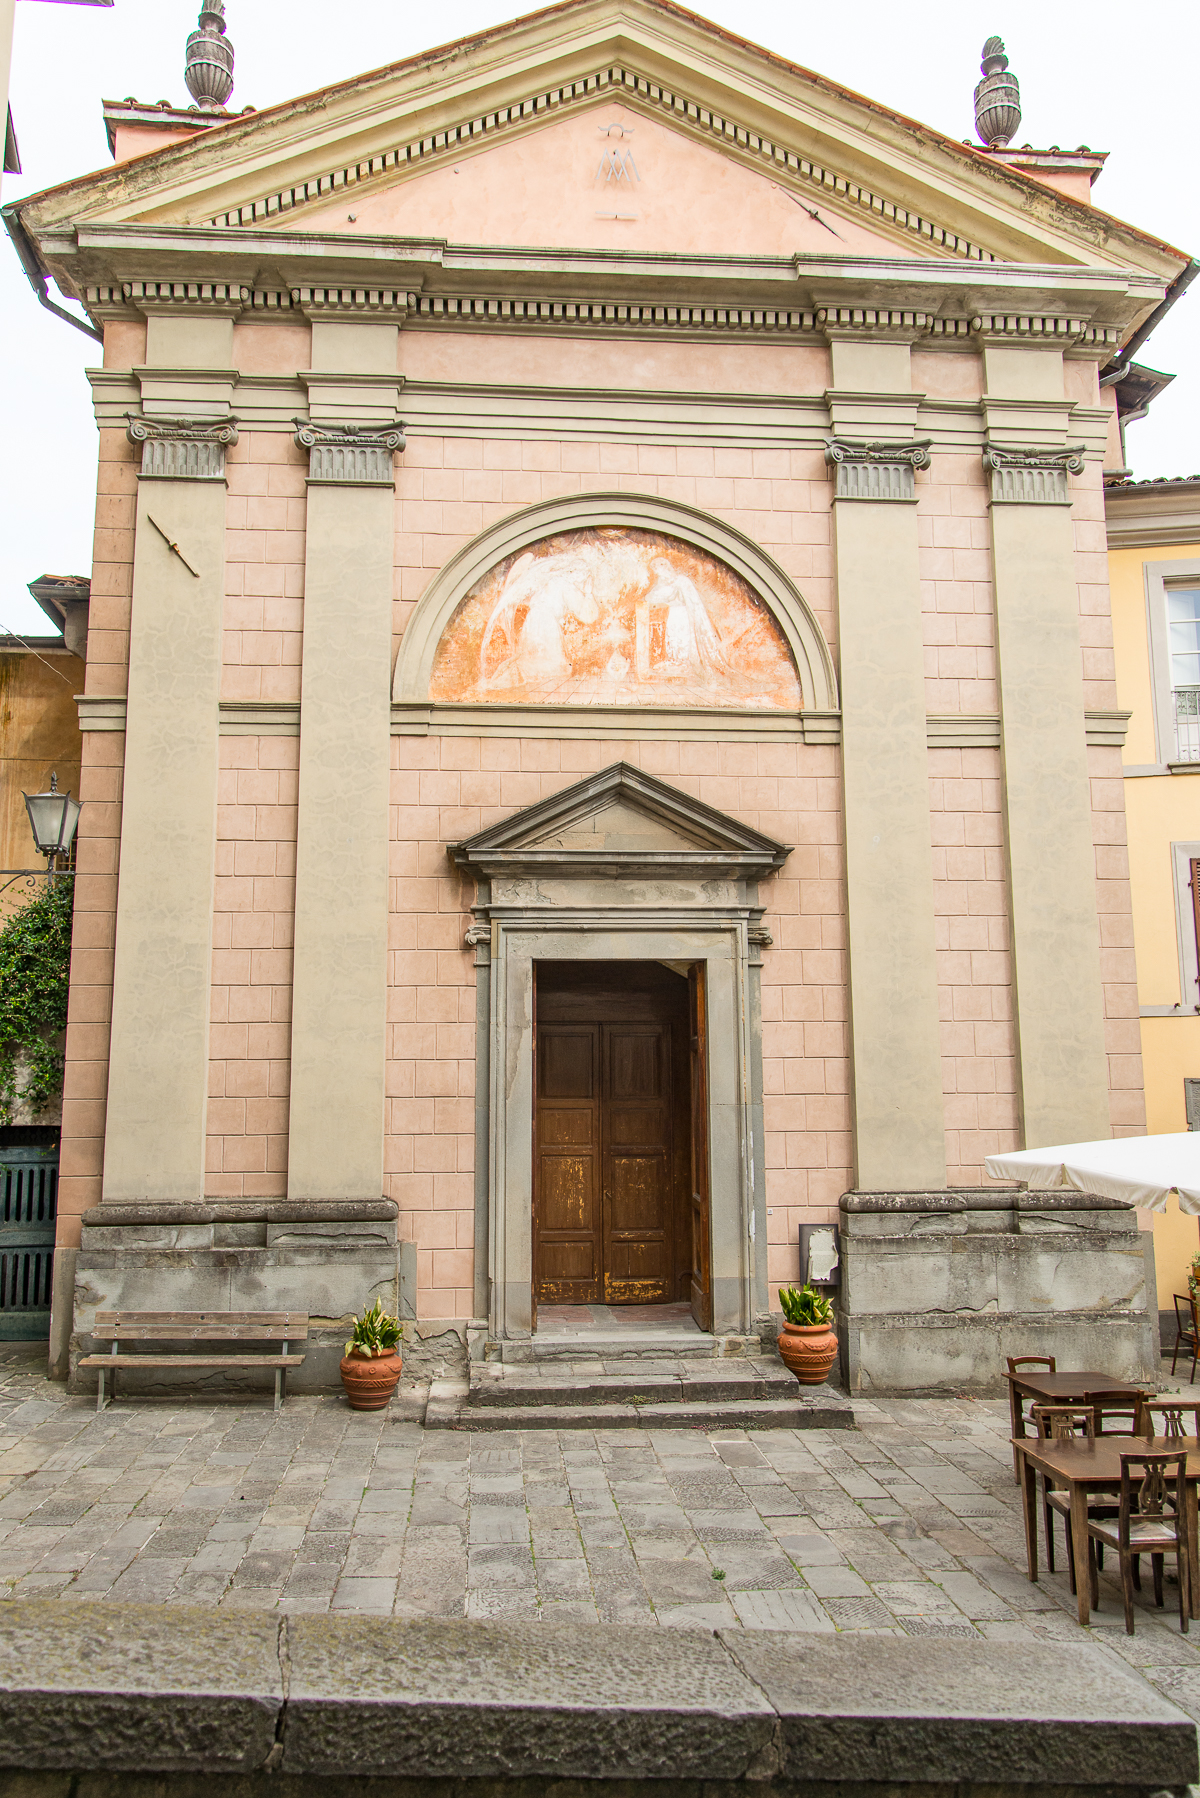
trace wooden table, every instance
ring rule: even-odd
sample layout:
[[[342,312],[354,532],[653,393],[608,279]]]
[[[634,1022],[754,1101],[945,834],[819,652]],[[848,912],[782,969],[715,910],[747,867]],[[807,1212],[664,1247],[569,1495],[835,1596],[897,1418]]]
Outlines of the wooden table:
[[[1138,1438],[1113,1434],[1090,1441],[1055,1442],[1026,1437],[1012,1439],[1020,1461],[1029,1580],[1036,1583],[1038,1573],[1036,1472],[1049,1477],[1054,1484],[1069,1491],[1071,1537],[1074,1556],[1079,1623],[1087,1625],[1090,1615],[1090,1583],[1088,1575],[1088,1494],[1120,1492],[1121,1454],[1136,1449],[1160,1453],[1186,1449],[1186,1525],[1190,1583],[1190,1616],[1200,1616],[1197,1484],[1200,1480],[1200,1441],[1196,1438]]]
[[[1021,1399],[1028,1398],[1038,1403],[1061,1405],[1083,1405],[1091,1392],[1127,1394],[1132,1398],[1141,1395],[1155,1397],[1156,1387],[1123,1381],[1095,1370],[1049,1372],[1031,1370],[1005,1374],[1009,1384],[1012,1436],[1022,1440],[1026,1435],[1026,1422]],[[1020,1471],[1014,1451],[1014,1474],[1020,1484]]]

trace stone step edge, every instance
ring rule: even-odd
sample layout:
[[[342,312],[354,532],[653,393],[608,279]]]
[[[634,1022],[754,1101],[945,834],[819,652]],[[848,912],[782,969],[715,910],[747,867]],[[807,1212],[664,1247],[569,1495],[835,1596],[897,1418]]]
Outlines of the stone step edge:
[[[538,1407],[544,1405],[600,1405],[608,1403],[631,1403],[638,1399],[654,1403],[703,1403],[726,1402],[749,1403],[795,1398],[797,1386],[790,1376],[775,1381],[756,1377],[741,1381],[716,1379],[683,1382],[672,1378],[652,1379],[618,1376],[608,1381],[547,1382],[543,1385],[511,1385],[507,1382],[472,1384],[468,1403],[474,1408]]]
[[[425,1428],[476,1431],[624,1428],[701,1429],[812,1428],[857,1428],[853,1408],[847,1399],[808,1406],[793,1400],[770,1400],[696,1406],[680,1403],[629,1405],[517,1407],[470,1407],[461,1401],[431,1399],[426,1411]]]
[[[1106,1649],[1072,1641],[996,1642],[746,1629],[698,1630],[615,1624],[326,1615],[18,1598],[0,1605],[5,1724],[0,1750],[6,1792],[133,1791],[226,1793],[477,1792],[483,1798],[551,1798],[572,1791],[652,1792],[695,1798],[714,1792],[886,1794],[1100,1798],[1185,1792],[1200,1774],[1195,1721]]]
[[[648,1356],[683,1360],[714,1359],[729,1360],[752,1359],[774,1351],[773,1338],[768,1346],[760,1336],[683,1335],[652,1331],[632,1337],[627,1334],[596,1334],[578,1338],[534,1336],[528,1339],[486,1343],[482,1359],[517,1365],[565,1359],[617,1359]]]

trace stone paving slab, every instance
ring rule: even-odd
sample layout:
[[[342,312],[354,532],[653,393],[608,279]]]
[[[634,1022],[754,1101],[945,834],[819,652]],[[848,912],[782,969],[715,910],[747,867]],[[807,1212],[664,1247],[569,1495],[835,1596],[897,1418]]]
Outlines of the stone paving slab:
[[[656,1627],[874,1635],[965,1643],[1098,1642],[1191,1715],[1200,1719],[1200,1627],[1180,1635],[1169,1563],[1165,1609],[1154,1609],[1149,1579],[1137,1602],[1137,1635],[1127,1638],[1112,1566],[1101,1577],[1101,1605],[1088,1632],[1078,1628],[1060,1549],[1057,1572],[1029,1585],[1004,1404],[963,1399],[854,1402],[857,1430],[706,1430],[699,1427],[527,1430],[479,1435],[421,1428],[407,1417],[405,1395],[387,1413],[351,1413],[340,1396],[296,1396],[277,1414],[260,1402],[120,1402],[103,1413],[44,1378],[32,1344],[0,1347],[0,1594],[10,1598],[206,1607],[238,1612],[617,1623]]]

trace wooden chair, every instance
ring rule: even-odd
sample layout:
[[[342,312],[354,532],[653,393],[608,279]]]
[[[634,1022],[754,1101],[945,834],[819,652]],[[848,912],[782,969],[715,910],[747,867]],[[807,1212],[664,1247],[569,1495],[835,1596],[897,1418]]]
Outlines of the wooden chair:
[[[1089,1406],[1058,1406],[1039,1404],[1032,1407],[1030,1416],[1036,1427],[1039,1440],[1047,1441],[1093,1440],[1095,1433],[1094,1413]],[[1053,1518],[1056,1511],[1064,1517],[1066,1549],[1071,1592],[1076,1592],[1076,1575],[1070,1526],[1070,1501],[1068,1493],[1055,1488],[1048,1477],[1043,1476],[1043,1517],[1048,1572],[1055,1572],[1055,1552]]]
[[[1154,1437],[1170,1440],[1180,1440],[1191,1437],[1200,1439],[1200,1400],[1186,1400],[1178,1398],[1148,1399],[1144,1398],[1140,1401],[1137,1434],[1150,1438]]]
[[[1190,1381],[1195,1382],[1197,1361],[1200,1356],[1200,1320],[1197,1315],[1197,1302],[1194,1296],[1174,1294],[1173,1301],[1176,1315],[1177,1335],[1171,1362],[1171,1375],[1175,1375],[1177,1359],[1181,1349],[1192,1356]]]
[[[1024,1368],[1052,1373],[1056,1372],[1056,1358],[1047,1355],[1007,1356],[1007,1368],[1010,1375],[1018,1373]],[[1025,1425],[1032,1417],[1023,1412],[1023,1400],[1010,1383],[1011,1434],[1015,1438],[1025,1435]],[[1014,1474],[1019,1483],[1020,1477],[1020,1466],[1017,1452],[1014,1447]]]
[[[1186,1450],[1153,1452],[1135,1451],[1121,1453],[1121,1491],[1116,1519],[1088,1516],[1089,1572],[1092,1606],[1099,1607],[1097,1550],[1106,1544],[1119,1552],[1126,1633],[1134,1635],[1134,1562],[1137,1555],[1151,1554],[1156,1606],[1163,1607],[1163,1564],[1166,1553],[1177,1556],[1180,1628],[1183,1633],[1189,1632],[1189,1574],[1185,1519],[1185,1490]],[[1173,1516],[1168,1514],[1167,1503],[1173,1504]],[[1135,1472],[1139,1482],[1135,1493]]]
[[[1085,1393],[1085,1402],[1094,1412],[1096,1437],[1119,1435],[1134,1436],[1141,1433],[1138,1427],[1142,1395],[1119,1391],[1096,1390]]]

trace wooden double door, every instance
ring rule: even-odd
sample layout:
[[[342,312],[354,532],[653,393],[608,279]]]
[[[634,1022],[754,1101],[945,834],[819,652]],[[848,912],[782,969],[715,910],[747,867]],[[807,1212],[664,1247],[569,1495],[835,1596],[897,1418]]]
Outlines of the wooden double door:
[[[703,993],[699,969],[682,976],[656,964],[544,963],[537,968],[535,1046],[534,1301],[543,1304],[643,1305],[687,1300],[702,1328],[711,1323]]]

